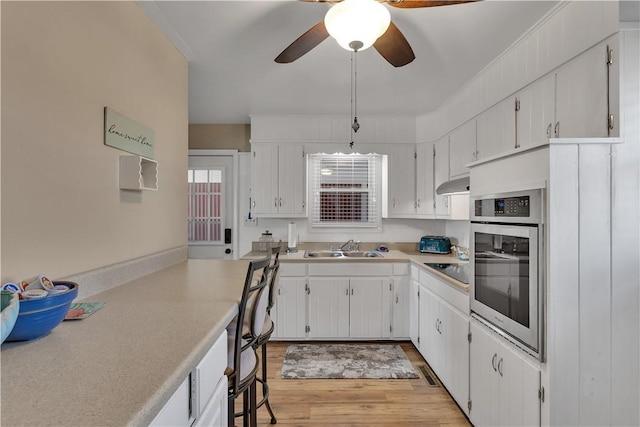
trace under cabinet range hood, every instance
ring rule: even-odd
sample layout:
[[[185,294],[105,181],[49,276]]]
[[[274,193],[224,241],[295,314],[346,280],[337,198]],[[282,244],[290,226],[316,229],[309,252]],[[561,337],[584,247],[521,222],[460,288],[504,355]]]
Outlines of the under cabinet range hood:
[[[469,176],[448,181],[447,181],[438,186],[436,190],[436,195],[464,194],[468,194],[470,186],[470,180]]]

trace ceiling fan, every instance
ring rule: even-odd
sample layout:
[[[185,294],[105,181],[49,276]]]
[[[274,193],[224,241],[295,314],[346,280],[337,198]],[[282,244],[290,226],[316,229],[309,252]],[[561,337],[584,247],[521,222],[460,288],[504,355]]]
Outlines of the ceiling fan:
[[[405,37],[393,22],[387,16],[388,26],[382,35],[373,39],[373,46],[390,64],[396,67],[401,67],[410,63],[415,59],[414,52]],[[281,52],[274,60],[278,63],[290,63],[303,56],[331,35],[326,24],[327,18],[308,30]],[[381,2],[397,8],[419,8],[452,5],[473,2],[478,0],[349,0],[298,0],[305,2],[329,3],[333,5],[329,11],[327,17],[332,13],[333,9],[347,2],[373,3],[378,7],[382,7]],[[340,43],[345,49],[357,51],[363,49],[362,43],[351,42],[346,46]]]

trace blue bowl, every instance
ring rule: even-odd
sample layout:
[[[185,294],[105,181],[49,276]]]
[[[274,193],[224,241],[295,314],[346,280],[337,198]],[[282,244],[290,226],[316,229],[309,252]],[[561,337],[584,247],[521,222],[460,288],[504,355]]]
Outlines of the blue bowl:
[[[1,315],[2,321],[0,335],[0,343],[4,342],[7,337],[14,327],[19,311],[19,302],[18,294],[13,292],[2,290],[1,293]]]
[[[68,286],[70,290],[61,294],[51,295],[41,299],[25,300],[20,301],[18,317],[14,326],[6,341],[28,341],[38,338],[47,334],[59,324],[63,321],[73,301],[76,297],[78,293],[78,284],[73,282],[62,282],[54,282],[54,286],[59,284]]]

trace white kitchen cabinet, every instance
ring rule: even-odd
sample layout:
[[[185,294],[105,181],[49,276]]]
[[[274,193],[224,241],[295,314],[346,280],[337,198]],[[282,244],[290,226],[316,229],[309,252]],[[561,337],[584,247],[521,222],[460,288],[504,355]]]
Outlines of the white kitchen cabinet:
[[[419,274],[419,284],[412,280],[419,289],[418,317],[419,321],[419,351],[464,412],[468,414],[467,404],[469,395],[469,351],[468,334],[469,330],[468,295],[454,288],[422,269]]]
[[[150,424],[150,426],[156,427],[167,426],[167,427],[180,426],[189,426],[194,420],[191,415],[191,376],[189,375],[181,384]]]
[[[477,121],[477,151],[476,160],[480,160],[504,153],[515,148],[516,134],[516,103],[517,101],[515,97],[509,97],[496,104],[479,115]]]
[[[619,37],[617,33],[557,69],[556,74],[556,116],[557,128],[556,137],[566,138],[581,137],[596,137],[619,136],[619,60],[615,54],[618,50]],[[608,58],[613,59],[610,65]]]
[[[391,293],[388,279],[375,277],[333,278],[319,277],[309,277],[309,316],[308,333],[310,338],[390,338]]]
[[[419,143],[416,147],[416,212],[419,217],[424,218],[432,218],[435,214],[435,202],[434,169],[435,165],[434,160],[435,156],[434,143]]]
[[[274,338],[304,338],[306,335],[305,329],[306,325],[306,298],[307,294],[305,277],[286,277],[281,275],[279,278],[279,288],[276,297],[275,303],[271,313],[275,323]]]
[[[253,153],[252,164],[252,189],[251,193],[253,214],[257,217],[306,217],[305,198],[304,152],[301,144],[265,144],[259,143],[252,146]]]
[[[475,426],[531,426],[540,425],[540,369],[530,357],[474,319],[471,323],[470,364],[470,419]]]
[[[477,156],[476,150],[477,140],[476,120],[474,119],[466,122],[457,128],[451,131],[449,135],[450,155],[448,162],[450,170],[450,178],[452,179],[467,175],[469,174],[469,170],[466,165],[476,160]]]
[[[407,274],[406,276],[392,277],[393,295],[393,299],[392,303],[393,309],[392,336],[395,338],[406,338],[410,337],[410,320],[409,311],[411,294],[410,293],[410,278]]]
[[[150,424],[152,426],[212,426],[221,427],[227,425],[228,392],[227,379],[224,373],[227,366],[227,334],[224,330],[193,370],[184,380]]]
[[[389,217],[403,218],[415,216],[416,212],[416,144],[399,144],[388,154],[388,207]]]
[[[216,386],[209,402],[203,409],[199,417],[194,424],[194,427],[223,427],[228,425],[228,379],[224,374]]]
[[[434,187],[437,189],[439,185],[449,180],[450,176],[449,169],[449,142],[446,138],[442,138],[434,144],[435,153],[434,158]],[[437,218],[449,218],[450,214],[449,195],[440,195],[434,194],[435,202],[435,213]]]
[[[308,287],[308,323],[307,330],[309,338],[345,338],[349,337],[349,310],[350,300],[349,295],[350,291],[348,279],[343,279],[319,277],[310,277]]]
[[[523,149],[540,144],[548,142],[548,138],[554,137],[555,117],[555,73],[550,73],[519,91],[516,97],[519,107],[517,115],[515,149]]]
[[[419,334],[420,328],[420,305],[419,292],[420,288],[418,278],[417,267],[411,266],[412,271],[410,283],[409,312],[410,317],[409,324],[409,333],[410,339],[414,346],[419,350],[420,346]]]

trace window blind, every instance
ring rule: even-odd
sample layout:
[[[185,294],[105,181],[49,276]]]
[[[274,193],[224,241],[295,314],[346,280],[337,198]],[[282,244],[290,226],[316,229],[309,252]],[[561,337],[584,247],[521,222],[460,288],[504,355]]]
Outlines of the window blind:
[[[222,242],[223,237],[222,228],[222,197],[223,199],[222,175],[220,170],[204,169],[188,169],[188,241],[194,243],[199,242],[218,243]]]
[[[377,154],[328,154],[321,153],[309,155],[309,177],[312,226],[319,227],[323,226],[342,227],[378,227],[380,219],[380,207],[382,156]]]

